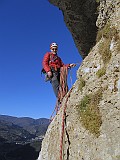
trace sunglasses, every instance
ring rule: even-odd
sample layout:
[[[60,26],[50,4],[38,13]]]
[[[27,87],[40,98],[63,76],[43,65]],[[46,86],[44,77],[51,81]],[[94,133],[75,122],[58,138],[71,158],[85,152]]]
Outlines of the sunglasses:
[[[57,51],[57,48],[54,48],[51,50],[56,51]]]

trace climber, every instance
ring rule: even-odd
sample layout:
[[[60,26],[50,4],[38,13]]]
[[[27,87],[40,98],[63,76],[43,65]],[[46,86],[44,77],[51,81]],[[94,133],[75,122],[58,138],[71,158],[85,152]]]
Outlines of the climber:
[[[50,46],[50,51],[52,52],[47,52],[44,56],[42,64],[43,64],[43,71],[46,73],[47,77],[46,75],[46,80],[49,80],[52,85],[53,89],[54,92],[56,97],[58,98],[58,93],[60,82],[60,68],[64,66],[66,66],[68,68],[74,67],[75,65],[74,63],[68,64],[65,65],[62,61],[60,57],[57,55],[58,47],[57,43],[53,42],[55,43],[51,43]]]

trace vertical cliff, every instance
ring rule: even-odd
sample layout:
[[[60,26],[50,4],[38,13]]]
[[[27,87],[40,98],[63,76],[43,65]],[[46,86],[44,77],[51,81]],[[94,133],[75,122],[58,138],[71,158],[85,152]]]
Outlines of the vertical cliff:
[[[120,88],[120,0],[85,0],[87,1],[79,0],[48,0],[52,3],[57,6],[62,10],[65,20],[66,24],[70,30],[72,35],[79,50],[84,59],[80,67],[77,72],[77,79],[75,83],[72,88],[69,98],[66,100],[69,93],[64,97],[61,108],[56,116],[49,126],[44,139],[42,143],[42,148],[38,160],[59,160],[60,154],[60,142],[62,127],[62,117],[65,104],[67,104],[65,120],[65,127],[63,143],[63,160],[119,160],[120,158]],[[85,19],[89,19],[88,21]]]
[[[96,12],[97,10],[98,3],[94,0],[73,0],[49,0],[52,4],[56,5],[63,13],[64,19],[65,22],[72,35],[75,42],[76,46],[84,59],[86,55],[87,55],[90,49],[95,43],[97,28],[95,22],[96,24],[96,21],[98,13]]]

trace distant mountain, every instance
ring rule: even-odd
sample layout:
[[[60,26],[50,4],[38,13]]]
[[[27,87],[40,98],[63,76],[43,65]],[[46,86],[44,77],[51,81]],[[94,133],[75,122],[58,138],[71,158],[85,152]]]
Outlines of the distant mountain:
[[[39,136],[44,135],[46,131],[49,124],[49,119],[44,118],[36,119],[31,118],[27,117],[21,117],[21,118],[10,116],[4,115],[0,115],[0,120],[4,120],[3,121],[14,123],[12,124],[17,125],[21,127],[27,131],[31,134],[33,134],[37,136]]]
[[[49,124],[49,119],[43,118],[38,119],[34,119],[27,117],[23,117],[21,118],[4,115],[0,115],[0,160],[36,160],[41,149],[41,144],[46,131]]]
[[[34,136],[36,135],[31,134],[26,130],[21,127],[14,124],[13,123],[2,120],[0,120],[0,138],[3,138],[5,141],[10,143],[11,142],[20,142],[29,140],[36,137]]]

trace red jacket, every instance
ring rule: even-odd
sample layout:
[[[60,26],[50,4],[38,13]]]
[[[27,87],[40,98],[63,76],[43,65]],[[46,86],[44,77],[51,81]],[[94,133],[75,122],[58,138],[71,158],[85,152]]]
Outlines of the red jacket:
[[[49,72],[51,69],[51,67],[56,68],[54,69],[62,67],[64,64],[61,59],[60,56],[59,58],[57,54],[53,54],[52,52],[47,52],[44,57],[43,60],[42,65],[43,63],[43,67],[46,72]],[[68,65],[65,66],[69,67],[69,63]]]

